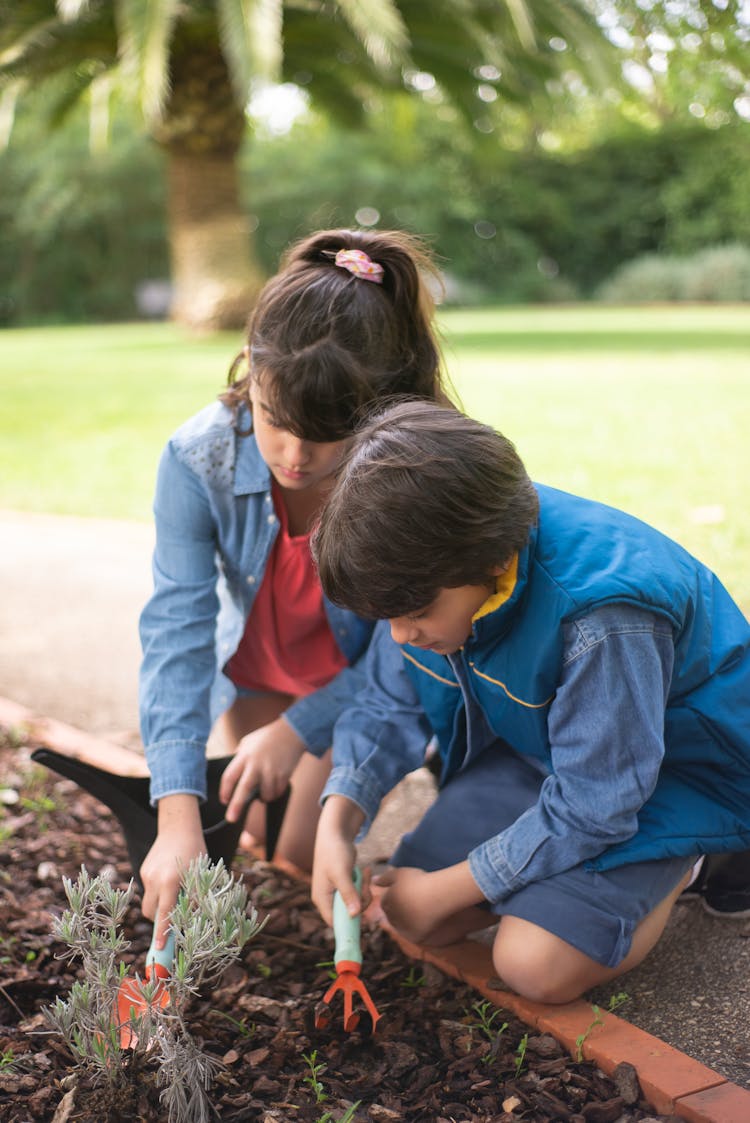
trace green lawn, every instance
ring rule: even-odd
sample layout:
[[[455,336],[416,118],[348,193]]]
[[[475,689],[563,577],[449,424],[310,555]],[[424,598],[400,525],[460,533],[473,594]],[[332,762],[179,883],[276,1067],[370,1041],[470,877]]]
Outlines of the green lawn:
[[[746,307],[611,309],[601,307],[449,310],[442,315],[448,366],[465,409],[503,430],[517,445],[534,478],[623,507],[662,528],[715,568],[746,611],[750,611],[750,522],[748,518],[750,403],[750,315]],[[1,333],[0,507],[121,518],[148,519],[155,469],[161,446],[175,426],[221,391],[231,358],[242,343],[239,333],[193,339],[169,324],[7,330]]]

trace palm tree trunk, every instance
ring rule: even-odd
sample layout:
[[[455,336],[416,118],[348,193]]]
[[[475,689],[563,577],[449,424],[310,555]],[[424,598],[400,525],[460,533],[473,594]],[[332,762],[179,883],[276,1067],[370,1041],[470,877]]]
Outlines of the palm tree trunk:
[[[167,146],[168,186],[168,219],[172,268],[173,299],[171,309],[172,319],[194,328],[206,330],[235,329],[244,325],[262,283],[261,275],[252,258],[250,223],[239,202],[236,152],[201,154]]]

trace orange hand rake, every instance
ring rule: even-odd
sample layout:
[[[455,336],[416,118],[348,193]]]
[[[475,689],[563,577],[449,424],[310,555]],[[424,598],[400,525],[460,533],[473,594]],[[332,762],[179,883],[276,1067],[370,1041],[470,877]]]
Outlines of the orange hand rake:
[[[170,977],[174,959],[174,933],[169,931],[164,949],[156,949],[154,943],[158,920],[158,916],[154,926],[154,936],[146,957],[144,978],[125,976],[122,980],[117,997],[117,1016],[121,1049],[135,1048],[138,1038],[134,1028],[133,1018],[137,1018],[151,1007],[163,1008],[168,1005],[170,998],[166,980]]]
[[[330,1003],[336,992],[342,991],[344,998],[344,1030],[351,1033],[359,1024],[360,1014],[353,1010],[353,999],[355,992],[361,997],[370,1016],[373,1033],[381,1016],[377,1010],[360,975],[362,959],[360,943],[360,916],[351,917],[338,891],[334,894],[333,911],[335,946],[334,958],[337,977],[322,999],[327,1009],[318,1009],[315,1018],[315,1028],[326,1029],[331,1021]],[[361,871],[355,866],[354,881],[357,890],[361,890]]]

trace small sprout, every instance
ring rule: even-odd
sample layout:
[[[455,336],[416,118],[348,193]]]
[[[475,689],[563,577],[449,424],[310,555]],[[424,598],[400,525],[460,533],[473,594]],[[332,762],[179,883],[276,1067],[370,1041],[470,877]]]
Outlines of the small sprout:
[[[519,1077],[523,1068],[527,1049],[529,1034],[525,1033],[520,1040],[516,1050],[515,1078]]]
[[[214,1016],[220,1017],[225,1019],[236,1028],[239,1034],[244,1037],[252,1037],[257,1031],[257,1025],[253,1022],[248,1025],[247,1018],[237,1019],[228,1013],[217,1009],[211,1010],[211,1012]]]
[[[401,982],[400,986],[407,988],[416,988],[424,986],[426,982],[425,974],[421,973],[417,974],[416,968],[412,965],[405,980]]]
[[[258,962],[256,965],[256,969],[261,976],[265,979],[270,978],[272,974],[272,970],[270,966],[266,963],[262,962]]]
[[[504,1022],[499,1026],[494,1025],[495,1021],[500,1017],[500,1009],[488,1001],[484,1001],[472,1004],[472,1009],[476,1016],[476,1026],[484,1035],[490,1043],[490,1049],[488,1053],[483,1059],[488,1065],[496,1056],[499,1049],[501,1036],[508,1027],[508,1023]]]
[[[316,1121],[316,1123],[350,1123],[353,1119],[357,1109],[360,1105],[362,1101],[357,1101],[352,1104],[338,1120],[336,1121],[331,1111],[325,1111]]]
[[[43,832],[48,829],[50,819],[50,815],[56,808],[56,804],[53,799],[44,795],[39,796],[22,796],[20,800],[20,804],[24,809],[32,812],[35,816],[38,829]]]
[[[310,1054],[303,1054],[303,1060],[307,1063],[310,1074],[304,1078],[303,1083],[309,1085],[315,1096],[315,1103],[324,1103],[328,1098],[323,1085],[319,1077],[326,1071],[327,1067],[324,1063],[317,1061],[317,1050],[313,1050]]]
[[[591,1022],[585,1031],[576,1038],[576,1060],[580,1063],[583,1059],[583,1046],[590,1035],[596,1027],[604,1024],[604,1020],[602,1016],[602,1011],[598,1005],[592,1004],[591,1008],[594,1016]],[[607,1008],[607,1012],[612,1013],[629,1000],[629,995],[625,992],[620,992],[611,996]]]
[[[1,1052],[0,1053],[0,1071],[9,1072],[11,1071],[16,1063],[14,1052],[12,1048],[8,1048]]]
[[[608,1012],[613,1013],[623,1005],[629,1001],[630,996],[625,992],[620,992],[611,996],[607,1006]]]
[[[4,730],[4,737],[7,743],[10,748],[18,749],[28,741],[28,730],[26,726],[22,725],[12,725]]]

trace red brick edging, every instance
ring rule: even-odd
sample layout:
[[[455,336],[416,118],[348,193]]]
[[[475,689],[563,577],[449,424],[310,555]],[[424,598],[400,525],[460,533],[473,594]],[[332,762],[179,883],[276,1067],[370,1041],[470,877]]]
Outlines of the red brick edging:
[[[750,1119],[750,1092],[727,1080],[718,1073],[613,1014],[603,1013],[604,1024],[591,1031],[582,1045],[583,1054],[609,1075],[620,1062],[630,1062],[637,1072],[643,1094],[658,1113],[675,1115],[689,1123],[748,1123]],[[383,920],[380,921],[408,957],[429,962],[445,973],[473,987],[487,999],[508,1010],[535,1029],[551,1034],[575,1056],[577,1038],[588,1031],[592,1018],[591,1006],[582,1000],[561,1006],[538,1004],[503,989],[493,970],[490,947],[470,940],[445,948],[436,949],[417,945],[396,934]],[[35,715],[19,704],[0,696],[0,725],[23,728],[52,749],[128,774],[142,774],[142,758],[135,753],[69,725]]]

